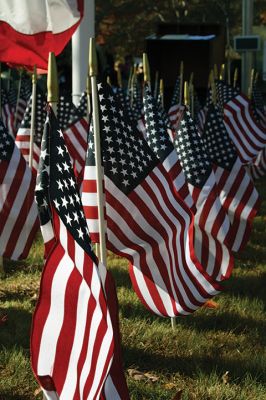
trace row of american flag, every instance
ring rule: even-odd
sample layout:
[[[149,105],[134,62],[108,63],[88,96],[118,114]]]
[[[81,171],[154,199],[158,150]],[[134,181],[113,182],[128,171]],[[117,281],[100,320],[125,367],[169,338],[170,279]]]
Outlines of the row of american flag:
[[[102,163],[104,174],[105,220],[107,249],[129,260],[129,273],[134,290],[145,307],[155,314],[166,317],[172,317],[189,315],[223,290],[223,283],[232,273],[235,253],[244,249],[250,236],[252,221],[259,209],[259,196],[253,181],[266,173],[266,117],[262,96],[255,84],[251,100],[239,90],[220,79],[215,82],[216,102],[210,90],[203,107],[195,97],[194,109],[179,103],[181,86],[177,78],[170,110],[164,110],[160,96],[152,93],[149,83],[140,84],[136,79],[128,92],[103,82],[98,82]],[[115,285],[111,274],[95,255],[92,244],[99,242],[99,229],[93,123],[87,113],[89,97],[84,93],[77,108],[72,104],[70,96],[60,96],[57,115],[47,106],[45,96],[38,87],[32,169],[28,167],[30,141],[31,110],[32,106],[30,80],[22,79],[19,98],[1,89],[2,118],[0,122],[0,255],[15,260],[26,258],[40,226],[45,246],[45,263],[42,275],[39,298],[32,321],[31,358],[33,371],[47,399],[130,399],[123,370],[118,317],[118,307]]]

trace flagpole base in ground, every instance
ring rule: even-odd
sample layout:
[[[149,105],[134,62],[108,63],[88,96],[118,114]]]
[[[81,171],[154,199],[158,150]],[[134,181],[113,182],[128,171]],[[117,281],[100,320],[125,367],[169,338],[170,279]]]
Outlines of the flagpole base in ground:
[[[173,331],[175,329],[176,325],[176,318],[172,317],[171,320],[171,324]]]

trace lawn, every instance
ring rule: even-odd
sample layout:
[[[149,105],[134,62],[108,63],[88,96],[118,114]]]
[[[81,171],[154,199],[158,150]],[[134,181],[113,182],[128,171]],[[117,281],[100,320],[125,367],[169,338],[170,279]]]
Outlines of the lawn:
[[[251,239],[245,251],[236,257],[236,265],[231,278],[226,283],[224,292],[215,299],[220,307],[213,309],[202,308],[190,316],[176,319],[176,328],[172,330],[170,320],[157,317],[145,310],[132,290],[127,270],[127,261],[109,254],[108,265],[116,280],[120,309],[120,316],[125,370],[132,400],[253,400],[266,400],[266,320],[265,316],[266,296],[266,195],[265,185],[266,180],[262,180],[257,186],[263,200],[260,212],[255,220]],[[40,236],[32,248],[28,260],[19,263],[5,262],[6,275],[0,279],[0,318],[7,314],[7,321],[0,324],[0,400],[41,399],[37,384],[31,371],[29,359],[29,345],[31,318],[35,306],[42,266],[42,242]]]

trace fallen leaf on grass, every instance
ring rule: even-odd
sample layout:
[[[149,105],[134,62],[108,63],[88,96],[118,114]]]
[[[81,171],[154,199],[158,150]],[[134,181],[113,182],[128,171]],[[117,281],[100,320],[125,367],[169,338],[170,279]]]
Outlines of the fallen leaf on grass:
[[[219,304],[216,302],[212,300],[207,300],[209,301],[206,301],[203,305],[204,308],[208,308],[215,309],[219,308]]]
[[[136,369],[135,369],[132,368],[127,370],[128,373],[131,378],[138,381],[143,380],[147,380],[151,382],[155,382],[159,380],[159,377],[148,372],[144,373]]]
[[[172,400],[181,400],[182,396],[182,394],[183,390],[179,390],[173,398]]]
[[[41,387],[37,388],[34,392],[34,396],[37,397],[42,391]]]
[[[226,384],[229,382],[229,371],[226,371],[222,376],[222,381],[225,385]]]
[[[170,382],[168,384],[167,382],[164,386],[165,389],[173,389],[176,385],[174,383]]]

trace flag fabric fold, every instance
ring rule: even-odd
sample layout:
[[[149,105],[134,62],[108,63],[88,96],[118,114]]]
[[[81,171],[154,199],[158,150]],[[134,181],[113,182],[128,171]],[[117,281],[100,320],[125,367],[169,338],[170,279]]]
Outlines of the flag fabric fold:
[[[241,162],[246,164],[250,163],[266,145],[266,130],[255,119],[252,112],[250,100],[242,93],[238,89],[234,88],[220,80],[221,81],[216,81],[216,85],[219,104],[223,112],[223,117],[227,132],[234,143],[238,153]]]
[[[65,399],[99,399],[112,363],[114,343],[112,323],[99,270],[102,268],[91,248],[89,234],[83,212],[80,198],[67,149],[64,142],[63,136],[52,110],[48,110],[48,116],[45,125],[40,157],[41,161],[36,188],[36,199],[40,212],[50,219],[51,224],[43,224],[42,233],[47,229],[50,236],[52,227],[54,236],[53,243],[47,256],[42,276],[38,302],[33,316],[31,340],[31,358],[33,371],[47,398],[51,400],[56,398]]]
[[[99,96],[101,115],[102,150],[104,166],[104,183],[106,203],[107,238],[107,247],[117,254],[126,257],[130,262],[130,276],[135,290],[141,300],[148,309],[159,315],[167,316],[186,315],[191,313],[204,304],[206,300],[215,295],[221,290],[221,286],[208,275],[195,257],[193,246],[193,217],[189,209],[175,190],[172,180],[160,161],[149,148],[145,141],[123,117],[123,111],[118,103],[112,90],[103,84],[99,84]],[[92,240],[98,241],[98,219],[95,194],[96,182],[94,148],[91,131],[89,137],[87,158],[83,185],[82,200]]]
[[[198,258],[208,273],[214,279],[221,281],[230,277],[234,263],[233,257],[230,247],[230,221],[227,214],[224,210],[220,201],[214,173],[213,173],[211,161],[206,153],[198,128],[192,118],[189,110],[185,108],[178,127],[174,141],[174,145],[181,163],[188,186],[196,208],[194,225],[195,229],[195,251]]]
[[[38,229],[39,225],[37,208],[34,199],[35,178],[32,173],[14,142],[14,140],[8,133],[0,119],[0,222],[0,255],[7,258],[15,260],[26,258],[28,254]]]
[[[237,252],[241,250],[245,247],[250,235],[251,231],[252,222],[259,209],[259,195],[250,177],[246,171],[239,158],[234,145],[227,132],[221,115],[218,107],[213,105],[209,107],[206,120],[204,133],[202,139],[213,164],[215,172],[216,182],[222,206],[228,215],[231,223],[231,247],[233,251]]]

